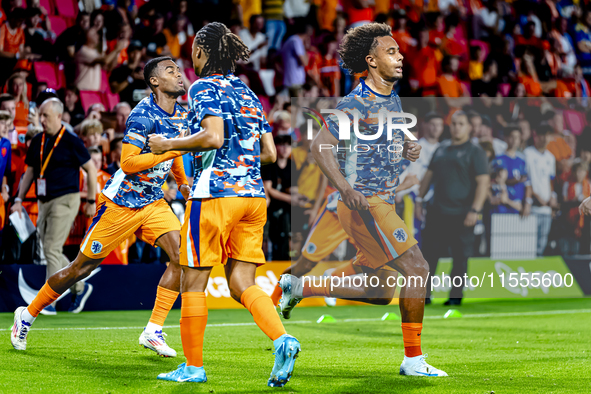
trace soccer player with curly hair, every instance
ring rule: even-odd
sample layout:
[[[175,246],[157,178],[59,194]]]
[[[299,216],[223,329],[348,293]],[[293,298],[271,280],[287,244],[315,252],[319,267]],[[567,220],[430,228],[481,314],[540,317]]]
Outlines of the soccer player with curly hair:
[[[395,210],[394,199],[404,160],[417,161],[421,146],[415,141],[405,141],[405,133],[399,129],[393,131],[391,140],[387,139],[386,131],[380,134],[376,131],[381,118],[378,114],[384,109],[390,112],[402,112],[400,100],[394,90],[394,83],[402,78],[403,57],[388,25],[372,23],[350,29],[343,39],[339,52],[344,65],[350,72],[357,74],[367,72],[367,77],[361,79],[360,84],[337,105],[336,109],[347,115],[341,119],[335,115],[327,116],[327,126],[323,127],[311,144],[312,155],[324,173],[340,193],[337,211],[339,221],[348,236],[354,240],[358,250],[355,265],[361,267],[368,278],[378,277],[379,284],[356,286],[344,276],[342,282],[325,281],[319,284],[290,275],[282,275],[280,282],[283,292],[280,304],[283,313],[292,308],[304,297],[321,296],[349,299],[375,304],[389,304],[392,296],[385,297],[384,289],[393,286],[386,281],[393,268],[406,279],[401,289],[399,305],[402,319],[402,330],[405,356],[400,368],[400,374],[418,376],[447,376],[446,373],[427,364],[421,349],[421,334],[429,266],[418,247],[417,242]],[[357,132],[350,134],[350,139],[340,139],[339,121],[348,121],[352,125],[357,117],[359,121]],[[383,147],[395,144],[403,148],[392,151]],[[333,154],[333,149],[325,149],[332,146],[337,148],[337,158]]]
[[[270,127],[263,113],[262,105],[255,94],[238,78],[232,74],[237,60],[248,60],[249,52],[244,43],[221,23],[214,22],[203,27],[196,35],[193,46],[192,58],[196,74],[201,78],[189,88],[189,126],[192,136],[176,139],[167,139],[161,136],[151,136],[149,144],[154,152],[161,153],[178,150],[195,152],[195,179],[181,232],[180,264],[183,268],[182,282],[181,333],[183,348],[187,361],[174,371],[159,375],[159,379],[181,382],[203,382],[207,380],[203,366],[202,353],[207,314],[205,291],[211,271],[214,266],[224,265],[231,296],[250,311],[256,324],[275,344],[275,363],[268,382],[269,386],[280,387],[289,381],[300,346],[298,340],[287,334],[270,298],[255,282],[256,267],[266,263],[262,248],[263,228],[266,222],[266,200],[260,170],[261,165],[273,163],[276,159],[276,151]]]

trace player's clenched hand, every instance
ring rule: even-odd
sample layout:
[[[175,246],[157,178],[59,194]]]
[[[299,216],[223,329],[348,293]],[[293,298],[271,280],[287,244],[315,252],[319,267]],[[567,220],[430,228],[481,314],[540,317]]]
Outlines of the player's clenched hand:
[[[179,190],[185,199],[187,201],[188,201],[190,197],[190,193],[191,189],[189,186],[189,185],[184,184],[180,186]]]
[[[151,134],[147,137],[149,138],[148,144],[150,148],[152,153],[159,155],[164,153],[171,149],[169,147],[169,142],[167,138],[166,138],[161,135]]]
[[[407,159],[413,162],[414,162],[418,159],[420,155],[420,151],[422,148],[422,146],[416,142],[411,141],[407,141],[404,145],[404,146],[402,154],[403,158]]]
[[[351,210],[369,210],[369,204],[366,198],[362,193],[357,191],[353,189],[351,189],[341,193],[341,197],[344,204]]]

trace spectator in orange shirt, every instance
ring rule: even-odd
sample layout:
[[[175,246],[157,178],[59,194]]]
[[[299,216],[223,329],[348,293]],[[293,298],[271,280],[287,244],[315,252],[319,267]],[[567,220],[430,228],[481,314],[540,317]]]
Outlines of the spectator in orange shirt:
[[[459,59],[454,56],[446,56],[441,63],[442,75],[437,80],[439,95],[445,97],[446,104],[451,108],[461,108],[465,105],[470,103],[470,98],[467,92],[464,92],[462,85],[455,74],[457,73],[459,65]]]
[[[565,168],[567,163],[565,162],[572,158],[573,152],[571,148],[564,138],[566,132],[564,129],[564,119],[561,111],[548,111],[543,114],[543,119],[546,120],[553,130],[552,139],[547,146],[547,150],[551,152],[555,156],[558,176],[563,172],[563,168]]]
[[[563,74],[564,78],[557,80],[557,84],[554,96],[568,98],[575,97],[581,107],[588,108],[590,102],[589,97],[591,97],[591,88],[588,82],[584,79],[583,72],[581,65],[577,64],[574,69],[574,73],[571,75],[565,74],[563,68]]]
[[[442,67],[443,73],[437,80],[440,95],[444,97],[457,98],[463,96],[463,90],[460,82],[455,75],[459,62],[457,58],[453,57],[446,57],[442,62]]]
[[[337,11],[336,9],[339,4],[339,0],[315,0],[314,2],[317,7],[317,18],[319,25],[320,30],[325,30],[331,32],[335,31],[334,21],[335,22],[337,15]]]
[[[188,38],[186,33],[187,19],[185,16],[179,15],[175,15],[169,20],[168,25],[162,32],[166,38],[167,45],[171,55],[174,58],[179,58],[181,55],[181,49],[183,45],[184,45]]]
[[[467,50],[466,45],[456,39],[456,33],[457,27],[460,21],[457,14],[452,13],[445,18],[445,33],[442,39],[440,48],[444,54],[452,56],[456,56],[464,58],[466,60],[464,56]]]
[[[561,48],[557,47],[559,46],[559,42],[552,38],[550,40],[546,40],[542,41],[543,52],[543,56],[541,60],[542,69],[546,78],[555,79],[562,68],[562,61],[558,53]]]
[[[408,56],[407,60],[410,65],[410,76],[409,81],[412,90],[419,92],[423,96],[432,96],[437,94],[437,73],[439,69],[439,64],[437,56],[438,49],[429,40],[429,31],[425,29],[419,32],[419,39],[417,51],[412,51],[412,56]]]
[[[91,156],[93,163],[97,169],[97,198],[111,176],[110,174],[103,170],[104,166],[104,156],[102,152],[96,147],[92,147],[88,149]]]
[[[29,101],[27,97],[27,86],[25,78],[19,73],[15,73],[10,76],[6,83],[7,87],[7,93],[11,94],[15,99],[16,109],[15,107],[14,125],[18,127],[27,127],[28,123],[29,105]]]
[[[529,47],[532,49],[542,50],[542,42],[539,38],[534,35],[535,31],[535,23],[529,20],[523,28],[523,34],[515,37],[515,46],[522,46]]]
[[[0,58],[4,58],[0,62],[0,85],[3,85],[7,78],[12,72],[19,59],[26,60],[30,55],[25,48],[25,40],[24,23],[26,16],[26,11],[22,8],[15,8],[8,16],[7,21],[0,26]]]
[[[329,96],[336,97],[340,96],[340,70],[338,62],[338,53],[337,55],[338,44],[333,35],[330,35],[325,37],[322,43],[319,47],[322,56],[321,57],[319,68],[321,85],[324,91],[324,96]]]
[[[425,15],[428,25],[433,27],[429,29],[429,42],[433,44],[438,48],[442,43],[442,41],[445,35],[445,29],[444,16],[437,12],[435,13],[430,13]],[[429,23],[430,19],[433,22]]]
[[[343,7],[345,12],[348,16],[349,28],[353,28],[359,26],[369,23],[373,21],[373,15],[372,2],[369,0],[343,0]]]
[[[406,12],[403,10],[399,10],[393,14],[395,23],[395,28],[393,31],[392,36],[399,45],[399,51],[404,54],[410,53],[411,49],[414,50],[417,45],[417,40],[412,37],[408,32]]]
[[[133,35],[133,31],[130,25],[126,24],[123,24],[119,26],[117,38],[107,41],[107,48],[108,52],[114,51],[120,41],[129,42]],[[129,45],[120,52],[118,56],[116,61],[116,65],[120,65],[126,63],[129,58]]]
[[[542,87],[538,79],[536,70],[534,64],[534,57],[530,54],[525,53],[523,57],[521,63],[520,67],[521,71],[518,78],[519,82],[525,87],[526,95],[530,97],[538,97],[542,95]]]

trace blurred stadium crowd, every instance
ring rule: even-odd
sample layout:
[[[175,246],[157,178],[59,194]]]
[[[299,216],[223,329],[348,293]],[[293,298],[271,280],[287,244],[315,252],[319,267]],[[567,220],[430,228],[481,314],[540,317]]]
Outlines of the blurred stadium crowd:
[[[360,75],[352,76],[340,66],[337,48],[347,29],[374,21],[390,24],[404,58],[404,78],[395,85],[400,97],[443,97],[435,105],[416,105],[424,152],[433,153],[436,142],[447,137],[450,113],[461,108],[469,114],[473,138],[489,155],[492,179],[490,197],[482,222],[486,229],[491,213],[530,213],[552,218],[537,235],[547,240],[538,254],[589,253],[589,234],[573,209],[591,193],[587,172],[591,159],[590,99],[591,55],[591,6],[576,0],[513,1],[449,0],[150,0],[2,0],[0,14],[0,131],[3,162],[8,158],[2,189],[1,226],[8,225],[7,213],[17,192],[29,140],[41,130],[37,109],[47,97],[58,97],[65,104],[64,124],[82,139],[98,169],[98,191],[119,167],[122,137],[130,110],[149,93],[143,78],[143,64],[153,56],[171,55],[182,68],[187,88],[196,78],[190,59],[193,36],[206,22],[222,21],[251,48],[250,62],[241,64],[235,73],[259,96],[275,134],[279,161],[263,170],[269,205],[268,235],[264,247],[269,259],[282,260],[296,257],[330,187],[308,152],[309,141],[301,137],[302,106],[322,106],[322,98],[343,96],[358,84]],[[107,263],[150,262],[161,258],[159,250],[130,238]],[[73,257],[89,223],[81,210],[66,243],[66,253]],[[412,204],[424,169],[409,166],[413,188],[399,199],[401,214]],[[4,238],[3,262],[29,262],[33,257]],[[538,169],[534,150],[546,158],[546,146],[554,165],[537,175],[521,176],[529,169]],[[182,197],[171,180],[164,195],[182,219]],[[32,186],[24,205],[33,221],[36,217],[36,194]],[[509,148],[516,151],[524,166],[499,157]],[[526,207],[525,185],[533,187],[531,210]],[[81,198],[86,199],[84,173],[80,171]],[[188,176],[192,176],[192,162],[187,156],[185,166]],[[346,248],[335,252],[334,258],[347,258]],[[418,219],[411,225],[418,233],[423,224]],[[491,252],[489,245],[478,249],[483,256]],[[297,229],[292,228],[292,216],[298,216]],[[292,105],[291,97],[301,100],[298,105]]]

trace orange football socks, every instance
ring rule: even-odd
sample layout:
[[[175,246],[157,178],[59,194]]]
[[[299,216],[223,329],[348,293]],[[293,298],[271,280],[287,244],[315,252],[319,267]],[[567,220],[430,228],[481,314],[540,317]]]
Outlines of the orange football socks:
[[[421,334],[423,323],[401,323],[405,353],[405,357],[414,357],[418,356],[422,354],[421,347]]]
[[[179,293],[175,291],[158,286],[157,290],[157,294],[155,303],[149,322],[159,326],[163,326],[167,316],[169,312],[172,308],[177,298]]]
[[[46,282],[40,290],[35,298],[32,303],[28,306],[27,310],[33,317],[37,317],[42,310],[49,305],[55,301],[60,295],[53,290]]]
[[[182,300],[180,325],[181,333],[181,337],[184,353],[187,360],[186,365],[188,366],[203,367],[203,350],[204,334],[208,317],[208,313],[205,292],[186,292],[181,295]]]
[[[277,283],[271,296],[272,303],[276,306],[278,303],[282,295],[282,290],[279,284],[280,283]]]
[[[247,288],[243,293],[241,297],[241,302],[249,311],[252,315],[256,324],[270,339],[274,340],[287,333],[286,332],[273,304],[270,297],[261,289],[258,286],[254,285]]]

